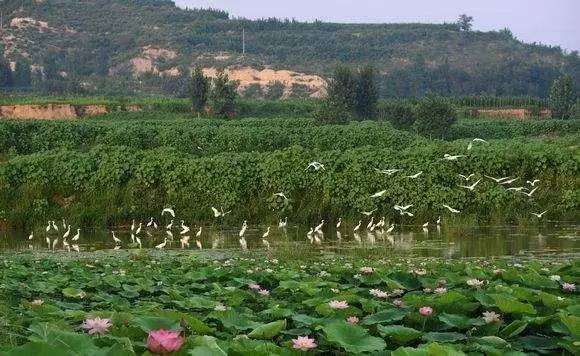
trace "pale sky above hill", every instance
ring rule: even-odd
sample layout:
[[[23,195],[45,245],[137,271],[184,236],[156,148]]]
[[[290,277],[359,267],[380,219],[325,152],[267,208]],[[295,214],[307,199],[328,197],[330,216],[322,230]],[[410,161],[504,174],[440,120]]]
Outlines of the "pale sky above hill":
[[[526,42],[539,42],[552,45],[558,45],[569,50],[580,50],[580,0],[403,0],[231,0],[175,0],[177,5],[183,7],[210,7],[227,10],[231,16],[255,19],[267,17],[290,18],[305,21],[312,21],[316,19],[332,22],[367,23],[417,22],[437,23],[454,22],[459,14],[466,13],[475,18],[475,29],[484,31],[501,29],[505,27],[509,27],[516,37]]]

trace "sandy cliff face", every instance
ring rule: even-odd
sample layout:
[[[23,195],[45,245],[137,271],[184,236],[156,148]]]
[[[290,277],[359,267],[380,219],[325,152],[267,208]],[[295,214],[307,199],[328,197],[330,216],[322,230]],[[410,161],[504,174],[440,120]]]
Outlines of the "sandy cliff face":
[[[78,117],[77,113],[74,106],[65,104],[49,104],[47,105],[14,105],[0,106],[0,117],[16,119],[41,119],[46,120],[69,119],[74,119]]]

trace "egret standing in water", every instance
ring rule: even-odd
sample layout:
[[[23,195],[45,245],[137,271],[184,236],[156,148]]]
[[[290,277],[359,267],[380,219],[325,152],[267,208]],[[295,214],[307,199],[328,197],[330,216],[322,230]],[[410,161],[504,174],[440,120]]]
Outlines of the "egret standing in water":
[[[74,241],[78,241],[80,237],[80,229],[77,229],[77,231],[76,236],[75,234],[71,240]]]
[[[142,223],[140,222],[138,227],[135,233],[135,235],[139,235],[142,229]]]
[[[318,233],[322,233],[322,229],[325,223],[325,220],[321,220],[321,223],[315,227],[314,231]]]
[[[65,239],[70,235],[71,225],[68,225],[68,228],[66,232],[64,233],[63,238],[64,239]]]
[[[157,249],[161,249],[165,248],[165,247],[167,243],[167,238],[164,238],[164,242],[154,247]]]
[[[242,237],[244,236],[240,237],[239,242],[242,249],[243,250],[247,250],[247,243],[244,237]]]
[[[247,221],[244,221],[244,222],[241,229],[238,234],[240,238],[243,237],[247,229]]]
[[[199,239],[202,233],[202,228],[200,225],[199,229],[196,234],[196,238],[197,238]]]
[[[362,224],[362,222],[360,219],[358,223],[354,228],[353,231],[356,232],[359,230]]]
[[[34,231],[32,231],[28,238],[28,240],[32,240],[34,237]]]
[[[266,232],[262,235],[263,240],[264,239],[268,237],[270,232],[270,227],[268,227]]]
[[[336,228],[337,230],[340,229],[342,223],[342,219],[341,216],[338,220],[337,225],[336,223]]]
[[[112,238],[116,245],[119,245],[123,242],[118,238],[117,238],[114,231],[110,231],[112,232]]]
[[[167,226],[166,225],[166,230],[171,230],[173,226],[174,221],[173,218]]]

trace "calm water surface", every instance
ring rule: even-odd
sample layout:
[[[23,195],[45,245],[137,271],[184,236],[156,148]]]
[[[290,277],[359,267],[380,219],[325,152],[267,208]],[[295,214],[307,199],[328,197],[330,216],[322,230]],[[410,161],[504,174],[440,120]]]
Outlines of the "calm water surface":
[[[453,226],[433,227],[426,231],[419,226],[398,226],[390,235],[383,231],[370,232],[363,228],[360,232],[354,234],[351,228],[325,230],[324,234],[307,236],[308,228],[301,226],[290,226],[286,229],[272,228],[267,240],[272,250],[286,251],[291,254],[325,253],[346,254],[353,253],[364,254],[424,256],[453,258],[521,255],[542,256],[580,256],[580,226],[575,224],[563,224],[551,223],[536,226]],[[0,253],[6,253],[30,251],[52,251],[53,241],[58,240],[53,250],[75,253],[80,252],[112,249],[116,247],[110,230],[81,229],[81,237],[75,244],[70,238],[76,234],[76,226],[67,240],[69,246],[63,245],[63,232],[60,226],[60,231],[47,234],[43,228],[36,229],[32,240],[27,239],[31,231],[0,231]],[[226,228],[215,226],[205,226],[199,241],[203,249],[214,249],[218,250],[241,249],[238,234],[239,228]],[[165,228],[143,229],[139,235],[144,249],[150,249],[163,242],[168,235]],[[245,239],[249,250],[266,249],[261,236],[266,230],[265,226],[247,228]],[[114,229],[117,237],[123,241],[117,248],[123,249],[138,248],[131,241],[130,230],[126,226]],[[181,249],[179,228],[174,228],[165,249]],[[191,227],[191,231],[185,236],[190,236],[190,250],[197,250],[195,233],[198,227]]]

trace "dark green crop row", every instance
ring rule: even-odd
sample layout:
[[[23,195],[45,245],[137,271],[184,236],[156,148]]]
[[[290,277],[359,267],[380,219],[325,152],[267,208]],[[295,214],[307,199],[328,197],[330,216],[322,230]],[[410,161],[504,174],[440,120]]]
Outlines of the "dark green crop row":
[[[531,212],[549,211],[546,218],[555,219],[577,217],[579,209],[580,161],[573,138],[553,140],[523,140],[495,141],[489,145],[478,145],[468,154],[463,143],[426,142],[422,145],[399,149],[395,145],[385,148],[369,147],[340,151],[319,151],[297,147],[266,153],[224,153],[208,157],[197,157],[169,148],[150,150],[138,150],[128,147],[94,147],[86,152],[61,150],[14,157],[0,164],[0,217],[15,225],[25,225],[61,217],[87,225],[116,223],[158,214],[164,206],[173,205],[185,219],[198,222],[211,222],[211,206],[234,210],[227,218],[231,224],[244,219],[259,221],[275,220],[286,215],[294,222],[310,223],[321,218],[331,219],[341,216],[357,221],[361,216],[359,211],[379,209],[377,213],[392,219],[399,219],[392,207],[396,204],[413,204],[414,218],[406,218],[406,222],[423,223],[441,216],[451,217],[441,205],[446,204],[462,211],[460,217],[505,221],[521,218],[531,219]],[[526,180],[540,179],[539,188],[532,197],[511,191],[482,176],[482,175],[521,177],[513,186],[525,185]],[[463,182],[458,175],[476,173],[471,182],[483,179],[473,193],[457,186]],[[326,170],[314,171],[305,169],[310,161],[318,161],[326,165]],[[376,172],[375,168],[385,169],[396,168],[404,170],[391,177]],[[455,162],[441,160],[445,153],[469,155]],[[291,199],[287,202],[272,195],[282,191]],[[370,195],[385,189],[384,197],[374,199]],[[416,179],[405,178],[420,171],[425,173]]]

